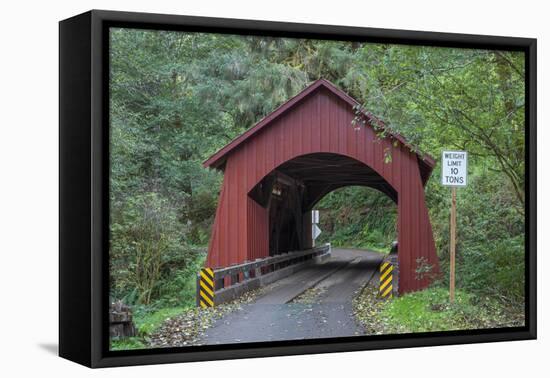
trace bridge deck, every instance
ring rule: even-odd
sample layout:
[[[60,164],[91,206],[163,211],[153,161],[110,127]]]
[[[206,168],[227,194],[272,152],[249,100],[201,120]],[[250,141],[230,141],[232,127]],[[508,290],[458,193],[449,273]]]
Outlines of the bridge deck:
[[[381,254],[359,250],[333,249],[331,259],[319,264],[313,265],[272,285],[266,292],[254,302],[243,306],[242,310],[228,314],[216,322],[203,336],[200,344],[218,344],[318,338],[353,336],[363,334],[363,329],[354,320],[352,309],[352,300],[357,291],[366,285],[373,276],[382,258]],[[306,300],[300,300],[300,295],[309,288],[313,290]]]

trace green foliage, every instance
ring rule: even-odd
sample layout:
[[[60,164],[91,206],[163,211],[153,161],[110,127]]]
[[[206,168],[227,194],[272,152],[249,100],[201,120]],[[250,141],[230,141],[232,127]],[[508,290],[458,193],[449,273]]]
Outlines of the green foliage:
[[[190,308],[190,305],[185,307],[177,307],[163,308],[155,310],[144,308],[139,309],[135,314],[134,319],[138,335],[142,337],[149,335],[158,329],[162,324],[162,323],[168,319],[178,315]]]
[[[136,327],[137,334],[136,336],[123,339],[111,340],[110,346],[111,350],[123,350],[142,349],[147,348],[147,338],[153,333],[167,320],[181,314],[190,308],[188,307],[179,307],[163,308],[156,310],[146,306],[136,306],[134,309],[134,323]]]
[[[116,340],[110,340],[110,349],[114,351],[123,350],[129,350],[142,349],[146,348],[146,345],[141,338],[137,337],[133,337],[124,339]]]
[[[503,327],[514,325],[519,326],[523,321],[521,315],[511,321],[511,317],[494,298],[488,296],[482,297],[477,297],[460,290],[456,291],[455,302],[450,304],[448,290],[440,288],[433,288],[409,294],[391,300],[384,304],[380,312],[376,315],[384,325],[385,333],[403,333],[426,332]]]
[[[356,78],[364,89],[362,95],[367,110],[388,121],[390,130],[407,136],[408,140],[425,152],[438,156],[443,148],[467,150],[471,158],[490,165],[494,172],[502,173],[508,180],[516,199],[515,209],[522,212],[524,202],[524,102],[524,53],[495,51],[366,44],[359,54],[364,58],[356,63],[363,74]]]
[[[522,308],[524,300],[524,282],[525,253],[524,242],[524,221],[514,206],[517,202],[509,181],[489,169],[478,166],[470,174],[468,188],[457,190],[457,262],[456,281],[457,287],[482,295],[490,295]],[[431,210],[431,217],[436,239],[436,247],[440,255],[443,274],[441,285],[448,285],[449,247],[449,222],[450,192],[432,180],[428,189],[428,205]]]
[[[127,275],[129,285],[137,290],[137,303],[149,304],[153,293],[161,277],[162,269],[178,251],[181,247],[181,231],[176,228],[177,223],[175,211],[169,207],[166,200],[162,199],[154,192],[130,198],[119,211],[120,223],[113,223],[111,229],[113,257],[115,262],[117,255],[115,251],[126,257],[126,263],[124,267],[120,267]]]
[[[191,307],[195,306],[196,296],[196,275],[204,265],[206,254],[202,251],[196,251],[195,255],[184,255],[177,259],[172,260],[171,266],[169,271],[167,271],[163,279],[163,284],[159,290],[159,298],[156,305],[165,307],[176,306],[180,306]]]
[[[320,227],[323,231],[319,239],[319,243],[330,242],[335,246],[362,248],[383,252],[389,252],[392,242],[397,240],[396,224],[397,218],[397,206],[389,197],[373,189],[362,187],[346,187],[332,192],[322,199],[315,207],[320,210]]]

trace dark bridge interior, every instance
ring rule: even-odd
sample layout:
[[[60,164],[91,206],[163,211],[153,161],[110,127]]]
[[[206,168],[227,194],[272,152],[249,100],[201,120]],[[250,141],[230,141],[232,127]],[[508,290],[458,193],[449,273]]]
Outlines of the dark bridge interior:
[[[378,190],[389,196],[393,201],[397,202],[397,193],[382,177],[369,167],[359,161],[342,155],[329,153],[315,153],[301,156],[286,162],[273,171],[249,192],[249,196],[262,206],[269,209],[269,243],[270,255],[296,250],[311,248],[311,223],[309,211],[327,194],[339,188],[352,185],[367,186]]]

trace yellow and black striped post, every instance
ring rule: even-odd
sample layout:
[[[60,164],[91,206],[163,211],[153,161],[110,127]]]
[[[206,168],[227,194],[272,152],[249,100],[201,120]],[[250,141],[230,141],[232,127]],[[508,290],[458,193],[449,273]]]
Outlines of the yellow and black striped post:
[[[198,296],[197,300],[198,304],[201,308],[214,307],[215,284],[214,283],[214,271],[210,268],[202,268],[199,274],[198,281]]]
[[[393,279],[393,266],[390,262],[384,261],[380,266],[380,279],[379,296],[384,299],[392,298],[393,294],[393,287],[392,283]]]

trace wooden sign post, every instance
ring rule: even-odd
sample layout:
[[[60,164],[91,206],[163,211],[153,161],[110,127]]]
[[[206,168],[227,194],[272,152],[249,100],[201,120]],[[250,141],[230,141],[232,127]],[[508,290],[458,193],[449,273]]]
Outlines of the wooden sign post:
[[[467,152],[463,151],[443,151],[442,156],[442,185],[451,187],[452,200],[451,200],[449,252],[450,252],[449,290],[450,302],[454,304],[455,296],[455,281],[456,259],[456,187],[467,187]]]
[[[453,303],[455,296],[455,271],[456,249],[456,187],[452,187],[452,201],[450,219],[450,302]]]

